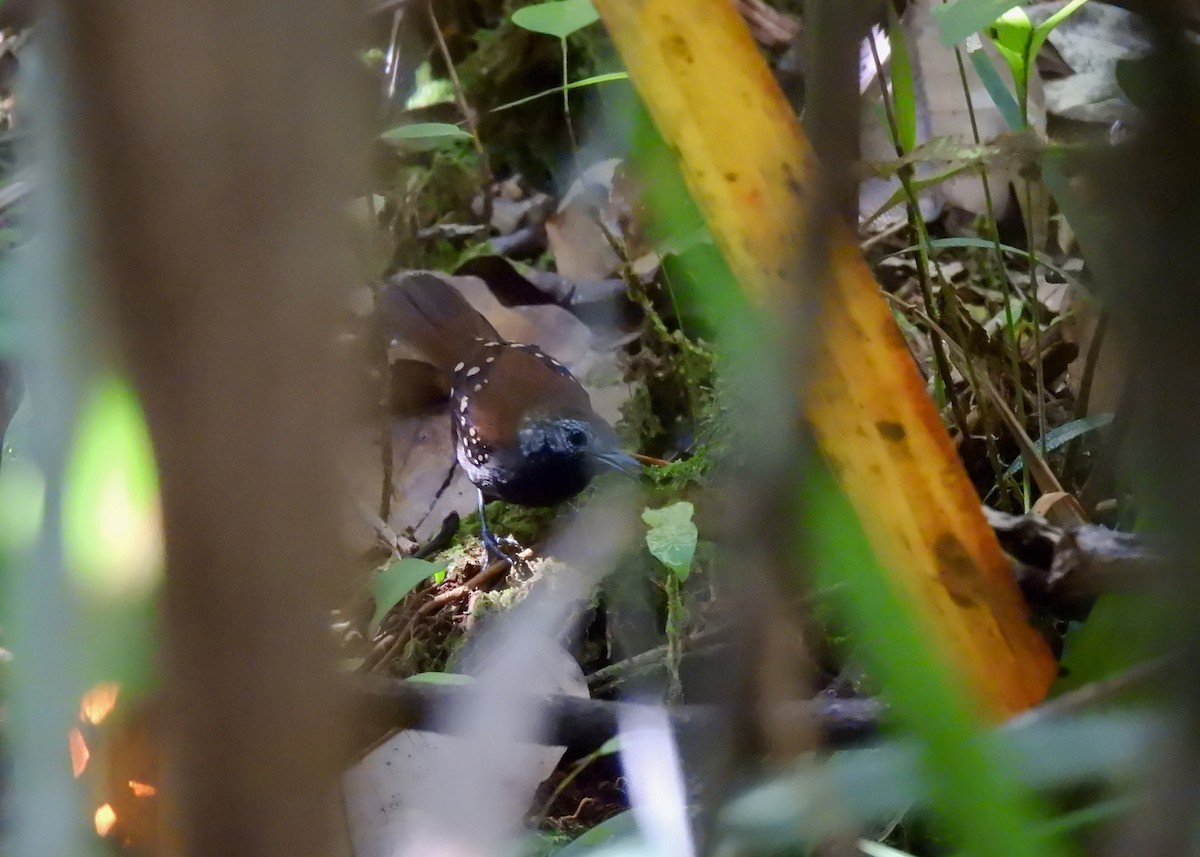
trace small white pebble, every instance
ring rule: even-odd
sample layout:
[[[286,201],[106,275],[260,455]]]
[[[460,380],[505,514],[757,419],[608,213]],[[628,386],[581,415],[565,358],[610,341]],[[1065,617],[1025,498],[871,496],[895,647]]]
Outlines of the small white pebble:
[[[483,384],[476,384],[473,389],[475,392],[479,392],[482,388]]]
[[[465,396],[463,396],[460,401],[460,412],[465,412],[468,406],[468,398]]]
[[[468,377],[472,377],[480,372],[480,367],[476,366],[472,366],[466,373]]]
[[[462,370],[463,369],[465,364],[463,362],[459,362],[454,368],[453,372],[458,372]]]

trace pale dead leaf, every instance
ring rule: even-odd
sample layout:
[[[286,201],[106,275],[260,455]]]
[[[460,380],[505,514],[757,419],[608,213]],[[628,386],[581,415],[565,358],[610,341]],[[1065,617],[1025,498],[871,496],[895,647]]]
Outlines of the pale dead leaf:
[[[508,744],[503,754],[490,754],[491,766],[483,763],[486,754],[473,752],[473,737],[407,729],[384,742],[343,776],[343,790],[349,827],[356,857],[392,857],[398,855],[462,854],[465,843],[455,841],[456,831],[441,825],[429,805],[431,795],[440,792],[442,783],[463,758],[479,757],[481,770],[472,772],[488,780],[486,799],[492,802],[486,814],[497,819],[507,819],[515,831],[532,802],[538,785],[553,773],[566,749],[526,743]],[[560,646],[543,640],[540,650],[523,662],[519,691],[532,697],[550,695],[590,696],[580,665]],[[473,813],[480,808],[469,806],[453,810]]]
[[[1108,123],[1131,119],[1137,112],[1125,98],[1116,81],[1115,71],[1118,60],[1145,56],[1153,48],[1146,27],[1137,16],[1117,6],[1092,0],[1056,27],[1047,39],[1075,74],[1045,84],[1046,105],[1048,112],[1079,121]],[[1064,2],[1033,3],[1025,9],[1031,20],[1038,24],[1063,7]]]

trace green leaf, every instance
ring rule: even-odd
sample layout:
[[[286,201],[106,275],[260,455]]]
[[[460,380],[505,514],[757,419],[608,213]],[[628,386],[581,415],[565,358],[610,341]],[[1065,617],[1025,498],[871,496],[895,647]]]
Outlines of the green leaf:
[[[869,748],[834,752],[819,770],[797,764],[794,769],[733,799],[722,811],[717,830],[738,846],[737,853],[796,853],[843,833],[849,825],[868,827],[929,806],[942,770],[923,766],[913,740],[893,739]],[[1162,718],[1149,709],[1124,712],[1091,713],[1013,721],[1010,725],[984,733],[985,740],[999,744],[1006,768],[1015,769],[1025,787],[1047,790],[1091,782],[1126,782],[1146,765],[1145,753],[1161,738]],[[999,840],[953,853],[1007,857],[1034,853],[1017,842]],[[1040,841],[1043,850],[1055,847],[1053,821],[1040,821],[1021,833]],[[839,813],[829,813],[830,800],[836,800]],[[963,803],[972,799],[971,795],[959,795]]]
[[[1164,107],[1164,96],[1170,85],[1170,74],[1162,57],[1153,54],[1146,56],[1117,59],[1115,70],[1116,81],[1123,94],[1137,107],[1145,111],[1157,110]],[[1200,61],[1200,45],[1193,44],[1179,47],[1178,60],[1190,68],[1195,68]]]
[[[938,28],[941,41],[946,47],[950,47],[976,33],[982,31],[1011,9],[1029,0],[958,0],[956,2],[933,6],[930,13]]]
[[[406,681],[425,683],[440,685],[450,685],[459,686],[472,684],[474,680],[471,676],[461,674],[440,672],[427,672],[410,676]]]
[[[931,239],[928,243],[929,249],[958,248],[970,248],[994,251],[997,245],[993,240],[966,236]],[[1055,273],[1068,282],[1075,282],[1077,278],[1052,262],[1046,255],[1039,253],[1032,255],[1029,251],[1000,242],[999,247],[1001,252],[1019,257],[1028,261],[1034,256],[1040,266]],[[919,245],[910,245],[887,255],[883,258],[892,258],[919,250]]]
[[[1171,611],[1166,601],[1160,597],[1143,593],[1109,593],[1097,599],[1085,622],[1070,624],[1064,636],[1060,675],[1051,689],[1051,696],[1056,696],[1109,677],[1162,654],[1168,643],[1163,629],[1172,627]]]
[[[385,142],[394,143],[423,142],[437,142],[466,139],[470,139],[470,134],[457,126],[449,123],[414,123],[390,129],[379,136]]]
[[[1033,30],[1029,52],[1031,60],[1036,58],[1042,46],[1052,31],[1068,17],[1080,9],[1088,0],[1071,0],[1064,7],[1049,17]]]
[[[607,819],[584,833],[555,853],[554,857],[578,857],[600,851],[601,846],[614,845],[618,842],[633,845],[639,841],[637,835],[638,830],[632,811],[626,810]]]
[[[1018,94],[1022,96],[1027,91],[1030,68],[1033,61],[1032,45],[1034,38],[1032,23],[1023,9],[1013,8],[1000,17],[988,31],[993,44],[1009,66],[1015,82]]]
[[[1055,450],[1077,437],[1110,424],[1113,419],[1113,414],[1105,413],[1079,419],[1069,422],[1047,432],[1042,440],[1034,443],[1035,448],[1047,452]],[[1021,471],[1025,465],[1023,456],[1012,463],[1005,472],[1005,476],[1011,476]]]
[[[686,580],[689,574],[698,538],[698,531],[692,520],[694,509],[692,502],[682,501],[659,509],[646,509],[641,516],[649,528],[646,537],[647,547],[652,555],[674,572],[679,581]]]
[[[1158,106],[1162,99],[1158,94],[1159,90],[1152,72],[1152,60],[1146,57],[1117,59],[1115,74],[1117,83],[1122,92],[1134,105],[1143,110],[1151,109]]]
[[[929,188],[938,185],[959,174],[976,167],[975,163],[952,163],[937,171],[908,179],[908,186],[916,195]],[[907,197],[907,192],[903,184],[899,184],[888,199],[863,220],[863,224],[869,224],[887,211],[905,201]]]
[[[513,23],[524,29],[553,36],[564,39],[573,33],[599,20],[599,14],[589,0],[554,0],[556,1],[527,6],[514,12],[512,16]]]
[[[893,110],[896,122],[898,139],[896,142],[902,153],[907,154],[916,147],[917,131],[917,111],[912,67],[904,31],[899,18],[892,5],[888,3],[889,21],[889,38],[892,48],[891,70]]]
[[[372,634],[378,627],[380,622],[395,605],[422,582],[447,568],[445,563],[437,564],[414,558],[402,558],[391,563],[377,574],[371,585],[372,592],[375,602],[375,611],[370,623]]]
[[[522,105],[541,98],[561,93],[564,89],[568,91],[609,82],[628,81],[629,77],[627,72],[610,72],[596,75],[569,83],[565,87],[558,86],[491,108],[490,113],[495,113]]]
[[[1016,99],[996,69],[991,57],[981,49],[968,51],[968,57],[1001,115],[1010,129],[1015,131],[1023,128],[1020,107]]]
[[[1002,52],[1007,52],[1015,57],[1022,58],[1027,55],[1033,36],[1033,24],[1023,9],[1015,6],[999,16],[989,30],[989,34]]]

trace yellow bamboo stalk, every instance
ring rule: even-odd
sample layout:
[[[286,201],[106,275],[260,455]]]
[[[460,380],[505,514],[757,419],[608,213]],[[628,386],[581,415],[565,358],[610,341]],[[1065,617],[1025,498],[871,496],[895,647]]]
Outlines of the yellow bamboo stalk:
[[[919,606],[939,647],[978,692],[983,712],[995,718],[1019,712],[1041,700],[1054,676],[1056,663],[1040,635],[1029,625],[1025,606],[1000,548],[877,285],[849,231],[834,227],[830,250],[831,293],[824,316],[817,374],[809,393],[807,414],[822,450],[860,518],[872,548],[898,584]],[[687,184],[735,275],[756,301],[777,304],[803,276],[807,204],[818,166],[798,122],[730,0],[593,0],[660,132],[677,152]]]

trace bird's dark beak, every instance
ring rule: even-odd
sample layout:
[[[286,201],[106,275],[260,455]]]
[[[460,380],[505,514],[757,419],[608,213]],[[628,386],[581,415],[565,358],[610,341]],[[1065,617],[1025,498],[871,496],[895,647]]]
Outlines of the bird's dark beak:
[[[636,476],[642,474],[642,465],[632,456],[618,449],[595,453],[593,457],[603,468],[618,471],[631,476]]]

